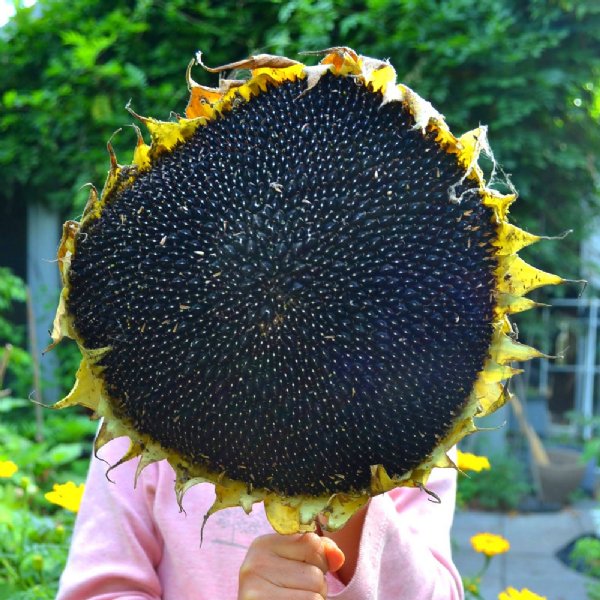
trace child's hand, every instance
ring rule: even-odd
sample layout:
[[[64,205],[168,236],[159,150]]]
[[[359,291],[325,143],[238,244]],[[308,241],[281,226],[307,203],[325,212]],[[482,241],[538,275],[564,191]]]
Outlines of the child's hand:
[[[331,539],[319,537],[316,533],[307,533],[285,536],[274,533],[256,538],[250,546],[239,572],[239,585],[238,600],[326,600],[327,592],[325,572],[338,570],[344,562],[344,554]]]

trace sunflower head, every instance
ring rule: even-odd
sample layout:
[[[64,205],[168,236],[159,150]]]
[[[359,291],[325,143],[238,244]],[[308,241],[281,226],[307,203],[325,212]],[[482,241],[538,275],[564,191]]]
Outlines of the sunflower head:
[[[504,404],[503,382],[517,371],[509,363],[541,355],[536,350],[517,343],[508,316],[536,305],[523,296],[536,287],[563,281],[522,262],[516,251],[540,239],[506,222],[514,194],[504,195],[487,187],[477,160],[487,148],[485,127],[454,137],[441,114],[408,87],[398,83],[390,63],[362,56],[347,48],[331,48],[314,67],[284,57],[261,55],[208,71],[251,70],[247,81],[221,79],[219,88],[200,87],[187,72],[190,97],[185,116],[168,123],[136,115],[148,131],[152,143],[146,144],[139,129],[132,165],[120,166],[111,150],[111,169],[101,196],[93,188],[81,222],[66,222],[58,257],[64,285],[52,335],[55,344],[66,334],[77,341],[83,356],[73,391],[55,407],[85,405],[104,418],[95,449],[117,436],[128,435],[132,446],[121,462],[139,456],[138,472],[151,462],[166,458],[176,471],[179,502],[188,487],[203,481],[215,484],[216,500],[211,512],[236,504],[248,511],[261,500],[275,530],[285,533],[314,529],[316,516],[325,513],[328,528],[337,529],[372,496],[399,486],[425,486],[432,467],[454,467],[446,451],[476,428],[474,420]]]

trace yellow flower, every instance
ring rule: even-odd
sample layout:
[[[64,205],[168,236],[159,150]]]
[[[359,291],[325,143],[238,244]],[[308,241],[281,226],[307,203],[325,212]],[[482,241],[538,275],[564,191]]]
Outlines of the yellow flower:
[[[45,494],[45,498],[52,503],[60,506],[72,512],[78,512],[84,490],[84,484],[77,485],[70,481],[64,484],[54,484],[53,490]]]
[[[498,595],[498,600],[547,600],[546,596],[541,596],[532,592],[524,587],[521,591],[516,590],[515,588],[509,587]]]
[[[8,478],[18,471],[18,466],[12,461],[0,461],[0,478]]]
[[[462,471],[467,471],[469,470],[479,472],[483,470],[489,470],[491,467],[488,458],[484,456],[480,456],[458,450],[458,468]]]
[[[507,552],[510,548],[510,544],[507,539],[499,535],[488,533],[479,533],[471,537],[470,541],[475,551],[482,553],[489,557]]]

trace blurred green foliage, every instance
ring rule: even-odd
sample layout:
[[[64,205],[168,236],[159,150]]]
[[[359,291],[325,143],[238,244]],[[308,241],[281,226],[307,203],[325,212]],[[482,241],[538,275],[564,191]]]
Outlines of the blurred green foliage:
[[[569,558],[573,565],[578,565],[586,575],[597,580],[600,579],[600,539],[593,537],[583,537],[578,539],[570,554]],[[588,600],[600,600],[600,581],[589,580],[586,584],[586,588]]]
[[[10,357],[6,378],[9,386],[14,393],[26,396],[31,388],[31,358],[24,348],[26,344],[26,330],[24,326],[15,324],[15,315],[18,308],[25,303],[27,298],[25,285],[23,281],[12,273],[9,269],[0,266],[0,362],[5,352],[9,353]],[[4,348],[6,344],[10,348]]]
[[[10,350],[6,382],[0,377],[0,462],[11,461],[20,469],[10,477],[0,473],[0,600],[51,599],[55,597],[59,578],[65,563],[74,518],[72,514],[49,503],[44,497],[44,492],[50,491],[54,484],[68,481],[83,482],[87,469],[93,436],[98,425],[82,413],[71,412],[69,418],[47,411],[41,420],[35,419],[35,407],[30,401],[19,396],[20,391],[31,389],[31,358],[24,348],[24,330],[14,324],[15,306],[26,300],[26,290],[22,281],[6,269],[0,267],[0,338],[14,344]],[[0,359],[6,348],[0,352]]]
[[[466,474],[459,476],[457,495],[457,505],[462,508],[472,508],[488,510],[499,510],[506,511],[515,510],[525,495],[531,492],[531,486],[528,482],[522,464],[509,455],[495,455],[489,457],[491,469],[478,472],[470,471]]]
[[[109,3],[98,0],[39,0],[33,8],[21,8],[0,35],[0,134],[3,140],[0,153],[1,202],[43,201],[58,206],[73,216],[81,210],[87,193],[79,188],[88,181],[102,182],[107,169],[106,140],[118,129],[132,122],[124,107],[130,99],[136,112],[166,119],[171,111],[183,113],[188,95],[183,76],[189,59],[201,48],[209,65],[223,64],[258,52],[284,53],[293,57],[300,50],[313,50],[341,44],[352,46],[365,55],[391,58],[400,79],[437,105],[457,133],[487,122],[496,157],[526,200],[514,208],[520,224],[538,233],[556,234],[568,227],[577,230],[569,242],[541,244],[534,249],[536,263],[569,276],[577,276],[579,260],[578,241],[597,210],[600,122],[600,4],[595,0],[403,0],[348,1],[344,0],[116,0]],[[135,134],[126,128],[112,139],[122,162],[129,162]],[[196,67],[192,76],[201,83],[215,84],[217,79]]]
[[[0,398],[0,461],[10,460],[20,468],[11,478],[0,479],[0,599],[23,600],[36,598],[51,599],[55,597],[59,578],[65,563],[74,519],[74,515],[49,503],[44,497],[44,493],[50,491],[55,483],[70,481],[81,483],[85,479],[91,446],[96,424],[85,415],[72,413],[68,419],[61,415],[47,415],[44,422],[42,443],[36,440],[37,431],[34,425],[33,408],[29,401],[15,398]]]
[[[580,429],[584,427],[591,427],[592,435],[587,439],[581,439],[582,448],[581,461],[585,464],[592,460],[595,465],[600,465],[600,437],[598,434],[600,431],[600,416],[586,417],[576,411],[572,411],[566,414],[570,422],[575,425]]]
[[[69,532],[72,527],[74,518],[70,513],[63,513],[59,519],[37,514],[29,509],[26,505],[13,509],[11,522],[0,522],[0,566],[2,570],[0,577],[0,600],[24,600],[43,599],[51,600],[56,597],[58,580],[64,567],[70,537]],[[20,478],[20,484],[11,486],[13,494],[18,492],[21,498],[26,498],[26,493],[36,493],[38,489],[28,484],[26,478]],[[28,487],[31,492],[25,492]]]
[[[570,555],[570,559],[580,563],[588,575],[600,579],[600,539],[593,537],[584,537],[577,540]]]

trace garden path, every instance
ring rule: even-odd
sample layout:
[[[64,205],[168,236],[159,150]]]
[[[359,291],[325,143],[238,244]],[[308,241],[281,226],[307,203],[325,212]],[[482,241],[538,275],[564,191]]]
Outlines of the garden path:
[[[510,586],[520,589],[524,587],[550,600],[583,600],[587,599],[585,587],[587,578],[566,566],[556,558],[555,553],[578,536],[595,531],[592,512],[597,505],[590,502],[582,502],[558,512],[523,514],[517,513],[513,514],[473,511],[457,511],[452,532],[454,560],[463,577],[475,575],[483,565],[484,557],[473,550],[470,543],[470,537],[479,532],[488,532],[502,535],[510,541],[511,548],[508,553],[494,557],[482,581],[481,594],[485,600],[497,600],[499,592]]]

